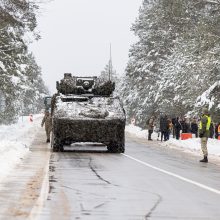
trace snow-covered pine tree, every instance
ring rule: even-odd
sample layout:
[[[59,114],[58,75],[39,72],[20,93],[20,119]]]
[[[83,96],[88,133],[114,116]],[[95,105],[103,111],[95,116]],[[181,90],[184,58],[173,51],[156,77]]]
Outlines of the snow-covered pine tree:
[[[171,116],[184,115],[188,112],[194,109],[197,98],[218,80],[219,76],[219,52],[220,32],[219,34],[220,5],[219,1],[199,0],[192,1],[188,0],[145,0],[140,10],[138,18],[132,28],[132,29],[139,39],[137,43],[132,46],[130,50],[130,58],[126,70],[122,92],[122,95],[125,101],[125,106],[128,114],[128,118],[135,116],[139,125],[144,125],[146,119],[153,114],[164,112]]]
[[[33,35],[32,39],[38,39],[39,35],[34,32],[37,24],[35,14],[35,10],[37,9],[37,5],[33,2],[22,0],[2,0],[0,3],[0,90],[1,102],[0,123],[12,123],[17,117],[24,105],[24,97],[28,90],[33,90],[29,97],[36,97],[36,94],[40,92],[38,87],[34,88],[34,84],[30,84],[29,77],[30,71],[36,75],[34,80],[38,80],[42,82],[38,66],[33,64],[33,59],[28,50],[29,38]],[[28,33],[28,38],[26,37]]]
[[[128,118],[135,116],[137,124],[144,126],[146,118],[154,114],[157,114],[161,111],[156,100],[160,81],[162,77],[162,65],[169,55],[172,47],[173,47],[173,41],[176,37],[169,24],[165,15],[163,5],[161,5],[161,1],[155,1],[144,1],[142,8],[140,9],[139,16],[132,28],[133,32],[139,37],[139,41],[131,47],[129,56],[130,58],[126,70],[126,75],[122,93]],[[129,90],[127,87],[128,84]]]

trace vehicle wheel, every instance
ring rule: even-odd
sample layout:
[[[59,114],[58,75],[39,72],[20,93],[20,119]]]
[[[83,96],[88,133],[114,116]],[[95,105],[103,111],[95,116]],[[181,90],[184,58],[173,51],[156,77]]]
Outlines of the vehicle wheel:
[[[124,153],[125,149],[123,144],[119,144],[115,142],[111,142],[107,147],[108,151],[112,153]]]
[[[110,147],[108,144],[107,148],[108,152],[112,153],[111,145]]]
[[[126,152],[125,151],[125,150],[124,146],[120,146],[119,152],[122,153]]]
[[[64,148],[63,145],[60,145],[59,150],[60,152],[64,152]]]
[[[63,151],[63,147],[62,142],[58,139],[60,138],[57,138],[52,132],[51,145],[53,152]]]

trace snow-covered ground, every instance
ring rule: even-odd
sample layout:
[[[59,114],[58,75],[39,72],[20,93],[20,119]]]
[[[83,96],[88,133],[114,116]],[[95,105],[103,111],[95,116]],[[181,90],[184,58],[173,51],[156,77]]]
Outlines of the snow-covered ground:
[[[201,151],[200,138],[195,138],[194,136],[192,139],[182,140],[177,140],[172,137],[172,135],[170,135],[170,140],[165,142],[157,142],[161,144],[161,145],[173,148],[178,148],[182,150],[194,153],[197,153],[201,155]],[[217,156],[220,160],[220,140],[214,139],[209,139],[208,142],[208,149],[209,155]],[[147,139],[148,132],[147,130],[143,130],[139,127],[133,125],[129,125],[127,126],[126,127],[126,132],[127,132],[141,138]],[[155,131],[152,136],[153,140],[157,140],[157,134]]]
[[[0,173],[0,181],[2,181],[13,168],[20,163],[25,156],[30,152],[29,148],[33,140],[36,133],[37,129],[39,129],[40,124],[40,120],[42,117],[42,115],[34,115],[33,118],[33,122],[31,122],[30,123],[29,116],[25,116],[18,119],[20,120],[15,124],[11,125],[0,125],[0,168],[1,166]]]

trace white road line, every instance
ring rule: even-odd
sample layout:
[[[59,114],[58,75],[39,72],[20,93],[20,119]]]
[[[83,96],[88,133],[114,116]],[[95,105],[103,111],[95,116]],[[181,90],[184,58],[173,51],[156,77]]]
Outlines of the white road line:
[[[122,155],[144,165],[158,171],[174,177],[186,182],[190,183],[197,186],[201,188],[212,192],[220,195],[220,191],[216,189],[210,187],[200,183],[186,178],[171,172],[165,170],[152,165],[148,163],[146,163],[133,157],[126,154],[122,153]]]

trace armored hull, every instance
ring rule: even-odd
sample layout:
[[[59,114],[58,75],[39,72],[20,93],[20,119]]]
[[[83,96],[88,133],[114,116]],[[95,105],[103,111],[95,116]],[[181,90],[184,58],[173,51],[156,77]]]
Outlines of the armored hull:
[[[108,94],[107,96],[100,94],[95,95],[94,92],[84,92],[80,87],[80,94],[60,94],[55,97],[53,115],[52,142],[52,147],[54,151],[62,151],[64,145],[76,142],[92,142],[101,143],[107,146],[107,149],[111,152],[124,152],[124,145],[125,137],[124,133],[125,127],[125,113],[122,105],[118,97],[114,97]],[[79,89],[75,88],[74,93],[78,93]],[[69,85],[68,92],[72,89]],[[95,92],[99,91],[96,87]],[[65,89],[61,88],[63,92]]]

